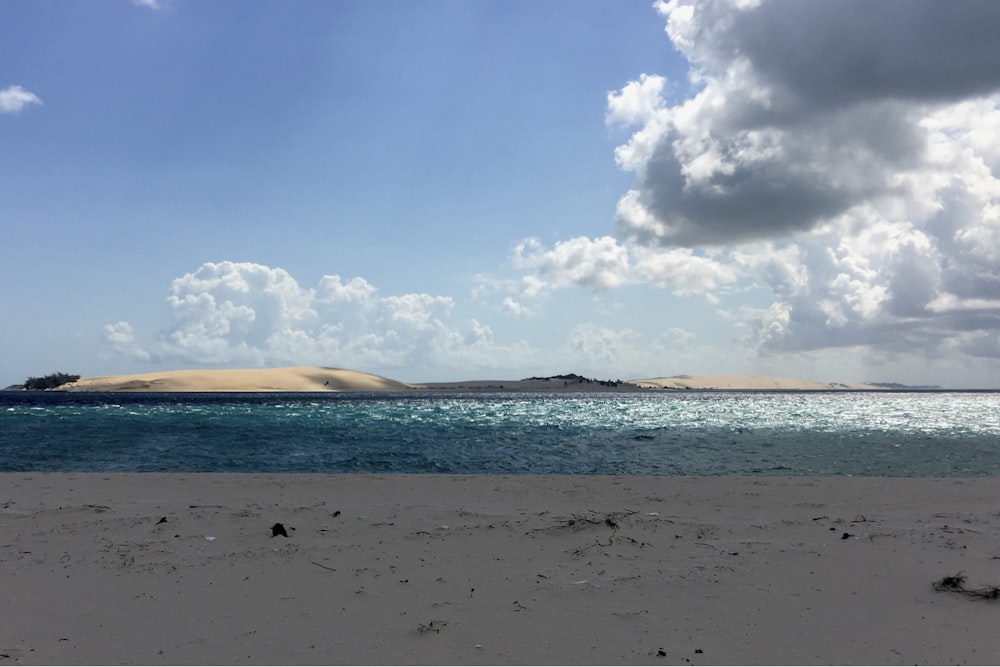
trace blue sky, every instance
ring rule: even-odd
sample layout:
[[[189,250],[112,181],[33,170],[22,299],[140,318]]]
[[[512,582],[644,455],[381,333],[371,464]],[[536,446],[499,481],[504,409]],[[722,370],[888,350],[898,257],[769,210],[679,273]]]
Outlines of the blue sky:
[[[1000,75],[1000,11],[990,2],[779,3],[584,1],[289,2],[164,0],[16,1],[4,3],[0,25],[0,273],[6,286],[0,305],[0,386],[57,370],[93,375],[199,367],[246,367],[315,364],[360,369],[408,381],[519,377],[575,372],[608,379],[723,372],[980,387],[1000,387]]]

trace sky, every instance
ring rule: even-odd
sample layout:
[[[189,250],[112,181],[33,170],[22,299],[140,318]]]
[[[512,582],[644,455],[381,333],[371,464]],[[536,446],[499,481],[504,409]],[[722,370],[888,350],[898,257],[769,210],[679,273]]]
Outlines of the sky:
[[[383,0],[290,0],[7,0],[0,16],[0,387],[58,371],[90,376],[178,369],[320,365],[366,371],[409,382],[518,378],[574,373],[601,379],[639,379],[684,374],[732,373],[978,388],[1000,388],[1000,39],[1000,3],[989,1],[634,0]]]

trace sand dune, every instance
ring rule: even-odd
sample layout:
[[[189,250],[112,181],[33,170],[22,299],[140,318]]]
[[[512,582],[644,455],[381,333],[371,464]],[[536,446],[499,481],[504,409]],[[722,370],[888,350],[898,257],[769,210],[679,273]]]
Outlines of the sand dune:
[[[629,381],[643,388],[661,389],[722,390],[785,390],[808,391],[839,390],[875,390],[881,387],[860,383],[828,382],[819,382],[787,378],[750,375],[679,375],[675,376]]]
[[[352,391],[385,391],[410,389],[410,385],[383,377],[358,371],[320,367],[305,366],[301,367],[258,369],[183,370],[129,375],[84,378],[59,388],[69,391],[192,392],[216,392],[225,391],[248,392],[283,391],[297,392]]]

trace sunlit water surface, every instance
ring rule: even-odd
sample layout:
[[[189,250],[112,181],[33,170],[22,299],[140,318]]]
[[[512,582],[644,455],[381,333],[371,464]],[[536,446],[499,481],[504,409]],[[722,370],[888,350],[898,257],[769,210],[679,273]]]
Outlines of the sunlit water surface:
[[[0,471],[396,472],[401,473],[751,475],[1000,476],[1000,393],[762,393],[714,392],[571,394],[447,394],[414,392],[383,394],[93,394],[9,392],[0,394]]]

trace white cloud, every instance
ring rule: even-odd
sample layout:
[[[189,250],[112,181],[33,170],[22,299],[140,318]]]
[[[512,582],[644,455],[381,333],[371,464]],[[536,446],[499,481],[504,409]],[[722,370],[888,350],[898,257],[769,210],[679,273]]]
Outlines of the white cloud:
[[[34,104],[41,105],[42,101],[37,95],[17,85],[13,85],[0,91],[0,113],[10,113],[15,114],[19,112],[27,106]]]
[[[666,82],[666,78],[656,75],[641,74],[639,81],[632,81],[619,91],[608,93],[607,98],[607,112],[606,121],[610,124],[633,125],[647,123],[661,113],[665,108],[663,93]]]
[[[376,288],[363,279],[358,277],[352,279],[344,284],[339,276],[322,276],[316,295],[318,301],[326,303],[348,302],[363,305],[370,303],[377,292]]]
[[[579,237],[563,242],[558,242],[550,249],[544,249],[537,240],[529,239],[520,243],[515,249],[514,258],[515,267],[535,270],[535,280],[529,282],[524,291],[528,296],[533,296],[547,289],[558,289],[573,285],[603,289],[609,289],[626,283],[629,276],[629,264],[628,251],[613,238],[605,236],[597,239]]]
[[[503,299],[501,306],[502,310],[516,316],[527,316],[536,314],[536,311],[530,307],[526,306],[509,296],[508,296]]]
[[[437,297],[426,294],[406,294],[406,295],[386,297],[383,301],[387,315],[391,324],[415,331],[427,330],[434,327],[436,323],[447,317],[454,304],[450,297]]]
[[[656,5],[668,22],[668,36],[691,63],[691,78],[700,88],[695,95],[672,107],[656,97],[665,85],[660,77],[644,75],[609,97],[609,119],[642,126],[618,152],[619,165],[636,174],[636,185],[619,203],[618,222],[623,236],[666,245],[728,244],[741,239],[777,237],[813,228],[858,206],[919,198],[912,173],[935,170],[929,159],[927,117],[945,108],[1000,90],[1000,53],[993,35],[1000,22],[997,8],[989,3],[882,2],[806,3],[738,3],[710,0],[693,4],[675,1]],[[988,129],[978,130],[978,145],[992,150],[996,121],[990,120]],[[981,126],[985,123],[967,112],[966,119]],[[980,104],[980,113],[996,104]]]
[[[152,355],[136,342],[132,328],[127,322],[119,321],[105,326],[103,332],[104,342],[113,349],[115,353],[141,362],[147,362],[152,360]]]
[[[137,6],[146,7],[152,9],[161,9],[162,7],[160,0],[132,0],[132,3]]]
[[[638,248],[635,252],[638,258],[636,262],[636,271],[644,280],[656,285],[670,289],[676,294],[687,295],[712,293],[722,286],[736,282],[740,276],[740,272],[732,266],[707,256],[696,254],[694,250],[681,248],[663,251]]]
[[[879,2],[803,3],[674,0],[655,4],[667,22],[667,35],[689,63],[694,94],[672,105],[665,100],[666,79],[646,73],[608,96],[607,123],[633,126],[635,132],[614,154],[620,167],[635,174],[635,183],[619,200],[616,220],[620,245],[628,250],[632,281],[651,282],[681,294],[707,294],[713,301],[754,286],[771,290],[772,306],[743,311],[751,346],[764,354],[861,345],[892,352],[993,354],[995,334],[1000,328],[1000,46],[1000,6],[993,2],[941,3],[924,0]]]
[[[418,293],[380,296],[376,287],[359,277],[345,280],[335,274],[322,277],[315,288],[303,287],[284,269],[257,264],[228,262],[207,263],[172,282],[167,300],[173,319],[145,348],[138,343],[130,323],[119,322],[105,326],[105,342],[113,352],[137,360],[177,365],[248,366],[303,364],[331,365],[389,373],[404,371],[436,373],[440,368],[469,369],[504,367],[515,354],[529,359],[534,352],[523,341],[506,346],[496,345],[490,327],[474,319],[461,320],[453,316],[453,298]]]
[[[533,272],[522,277],[518,295],[524,299],[534,299],[552,291],[574,287],[585,287],[600,291],[640,282],[648,282],[682,295],[705,295],[714,300],[713,292],[738,280],[741,274],[737,268],[726,265],[704,254],[688,249],[662,249],[623,244],[611,237],[594,238],[578,237],[546,248],[533,238],[522,241],[515,249],[512,262],[515,267]],[[504,310],[520,316],[530,311],[508,296],[503,305]]]
[[[545,247],[532,239],[517,246],[513,265],[525,271],[516,304],[561,288],[586,287],[602,290],[640,283],[658,285],[677,295],[703,295],[746,332],[746,344],[764,360],[773,355],[828,350],[863,350],[874,359],[933,359],[949,355],[1000,356],[1000,64],[1000,6],[993,2],[939,3],[926,0],[826,3],[783,3],[771,1],[677,0],[656,3],[674,45],[688,60],[692,95],[673,104],[665,99],[670,83],[660,75],[644,74],[607,96],[607,124],[635,128],[630,138],[614,152],[619,167],[636,175],[634,185],[619,199],[616,220],[618,238],[577,238]],[[737,309],[722,301],[751,291],[768,293],[770,304]]]
[[[658,337],[657,342],[658,347],[667,350],[681,350],[689,348],[695,341],[697,337],[693,332],[677,327],[672,327]]]

